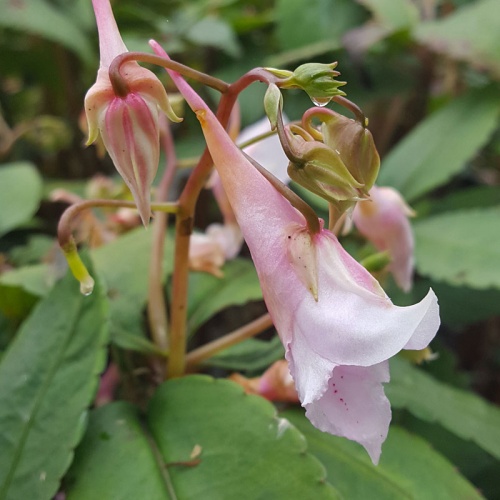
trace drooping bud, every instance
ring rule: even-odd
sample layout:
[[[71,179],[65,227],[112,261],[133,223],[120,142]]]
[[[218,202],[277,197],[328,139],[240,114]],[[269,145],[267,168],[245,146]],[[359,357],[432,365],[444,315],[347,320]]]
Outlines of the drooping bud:
[[[127,52],[120,35],[108,0],[93,0],[99,35],[101,60],[96,82],[89,90],[85,98],[85,108],[88,124],[88,138],[87,145],[92,143],[100,136],[118,171],[131,191],[144,224],[147,225],[150,217],[150,187],[158,168],[159,154],[159,110],[163,111],[172,121],[182,121],[175,114],[169,102],[165,89],[154,73],[130,61],[123,64],[120,71],[120,92],[116,91],[110,79],[109,66],[116,57]]]
[[[267,89],[265,94],[264,101],[264,108],[267,116],[268,116],[271,126],[271,130],[275,130],[277,126],[278,114],[280,110],[281,112],[283,106],[281,93],[278,87],[274,84],[270,84]]]
[[[288,171],[290,178],[302,186],[330,202],[358,200],[363,199],[363,184],[357,181],[349,171],[343,162],[338,152],[318,141],[308,141],[299,136],[288,133],[289,144],[294,156],[289,164]]]
[[[360,183],[364,185],[364,191],[366,195],[375,182],[379,172],[380,164],[380,158],[378,153],[371,133],[364,124],[340,114],[330,110],[326,110],[321,114],[322,125],[323,141],[328,147],[337,152],[340,158],[354,178]]]
[[[276,84],[283,89],[298,88],[304,90],[315,104],[319,106],[326,106],[334,96],[342,96],[346,94],[338,88],[346,83],[334,79],[341,74],[334,69],[338,63],[334,62],[330,64],[312,63],[304,64],[295,69],[293,73],[267,68],[265,68],[276,76],[286,79]]]

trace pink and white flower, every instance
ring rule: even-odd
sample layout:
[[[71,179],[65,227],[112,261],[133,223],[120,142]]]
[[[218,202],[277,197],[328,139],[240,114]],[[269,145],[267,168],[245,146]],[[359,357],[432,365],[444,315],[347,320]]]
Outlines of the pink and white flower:
[[[99,34],[100,64],[96,82],[89,90],[85,98],[85,108],[88,124],[89,135],[87,144],[91,144],[100,136],[118,171],[131,191],[144,224],[148,223],[150,216],[150,188],[158,167],[159,157],[159,112],[160,108],[172,121],[180,121],[171,108],[164,87],[154,74],[133,61],[123,64],[121,71],[126,86],[118,96],[109,78],[109,68],[115,57],[127,52],[113,16],[109,0],[92,0]]]
[[[403,349],[424,349],[435,335],[440,323],[436,296],[431,289],[421,302],[409,307],[394,306],[376,280],[344,250],[333,233],[324,229],[315,234],[309,234],[304,218],[281,194],[277,192],[249,162],[235,145],[207,106],[178,74],[171,72],[171,76],[200,121],[211,154],[254,260],[267,306],[286,351],[286,355],[299,397],[309,419],[319,429],[357,441],[365,447],[374,463],[378,462],[391,418],[390,404],[385,395],[382,384],[389,381],[388,359]],[[154,41],[151,45],[158,54],[167,56]]]
[[[407,292],[412,288],[414,265],[414,238],[412,229],[408,218],[414,216],[414,212],[407,204],[399,192],[392,188],[373,186],[369,193],[370,199],[358,202],[353,212],[352,220],[359,231],[365,237],[380,251],[387,251],[392,259],[387,269],[392,273],[397,284],[403,291]]]

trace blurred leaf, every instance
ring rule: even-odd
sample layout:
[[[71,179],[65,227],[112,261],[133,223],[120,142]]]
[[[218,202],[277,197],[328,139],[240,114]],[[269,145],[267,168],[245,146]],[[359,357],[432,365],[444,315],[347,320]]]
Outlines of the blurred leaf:
[[[21,321],[27,316],[38,300],[38,297],[28,292],[21,287],[17,286],[7,286],[3,284],[0,284],[0,295],[1,299],[0,304],[0,310],[5,317],[11,320]]]
[[[202,376],[189,376],[164,383],[157,391],[150,404],[148,415],[148,423],[165,463],[189,461],[195,446],[201,447],[200,461],[198,465],[187,467],[180,465],[169,467],[169,474],[178,499],[201,498],[208,500],[273,498],[292,499],[311,498],[318,499],[339,497],[337,493],[325,480],[324,469],[318,461],[306,451],[307,445],[302,435],[285,420],[277,417],[275,407],[263,398],[246,395],[241,387],[229,381]]]
[[[424,199],[413,206],[419,217],[438,214],[449,211],[473,208],[483,208],[496,206],[500,206],[500,187],[494,186],[478,186],[449,193],[448,196],[433,200],[431,199]]]
[[[452,285],[465,285],[475,288],[500,287],[500,268],[497,264],[500,260],[500,234],[491,229],[497,225],[500,218],[500,207],[462,211],[456,211],[417,221],[414,225],[416,244],[415,254],[417,268],[423,275],[428,275],[437,280],[444,281]]]
[[[381,459],[378,467],[372,464],[365,450],[359,445],[351,441],[324,433],[313,427],[300,410],[288,410],[280,414],[292,422],[305,436],[309,444],[309,449],[326,467],[329,481],[336,486],[344,498],[351,500],[361,499],[381,500],[409,498],[417,500],[440,499],[477,499],[482,498],[472,485],[458,473],[453,465],[431,448],[427,442],[395,426],[391,426],[387,440],[384,444]]]
[[[107,317],[107,304],[98,282],[91,296],[85,297],[79,292],[79,285],[69,273],[35,309],[5,353],[0,364],[0,449],[0,499],[50,499],[57,491],[61,478],[71,462],[74,448],[82,436],[86,411],[92,400],[97,386],[97,377],[103,367],[108,330]]]
[[[250,301],[262,299],[262,294],[258,278],[253,264],[250,260],[242,259],[236,259],[226,263],[222,270],[224,274],[223,278],[218,278],[210,274],[202,272],[192,272],[189,277],[188,314],[188,332],[193,333],[206,321],[218,312],[227,307],[237,305],[242,305]]]
[[[432,114],[423,121],[400,142],[383,161],[378,184],[392,186],[399,190],[407,200],[411,201],[446,182],[463,169],[467,161],[473,157],[481,146],[485,144],[497,125],[500,108],[500,95],[497,88],[492,88],[471,91]]]
[[[452,14],[442,19],[422,23],[417,27],[415,35],[419,41],[436,51],[460,60],[464,60],[480,69],[486,68],[492,70],[498,77],[500,73],[500,19],[498,15],[498,0],[478,0],[457,10]]]
[[[17,1],[5,0],[0,0],[0,26],[5,28],[14,29],[33,34],[60,44],[73,51],[86,62],[93,61],[94,53],[88,39],[78,23],[73,22],[75,18],[64,14],[62,10],[58,9],[46,0],[21,0]]]
[[[214,16],[209,15],[199,21],[186,31],[185,36],[190,42],[203,46],[213,47],[223,51],[235,58],[241,56],[241,48],[234,32],[230,25],[222,19]]]
[[[70,500],[107,499],[142,499],[147,500],[173,499],[177,498],[168,494],[167,473],[162,473],[164,466],[158,459],[152,448],[152,444],[144,430],[137,409],[125,402],[117,402],[106,405],[91,412],[88,429],[81,444],[76,450],[74,462],[67,476],[66,498]]]
[[[393,407],[406,409],[420,419],[431,422],[436,422],[459,437],[471,440],[495,457],[500,459],[500,409],[473,394],[442,383],[423,371],[398,358],[392,358],[391,363],[391,382],[384,387]]]
[[[36,212],[41,201],[42,187],[42,181],[40,175],[32,164],[25,162],[18,162],[0,166],[0,237],[9,231],[29,221]]]
[[[11,270],[0,275],[0,286],[4,286],[19,287],[31,294],[40,297],[47,295],[54,284],[56,280],[56,275],[53,268],[45,264],[34,264]]]
[[[274,362],[280,359],[284,358],[284,349],[278,336],[276,335],[269,341],[265,341],[251,338],[228,348],[218,353],[204,362],[204,366],[211,366],[223,368],[228,370],[241,371],[253,374],[263,371]]]
[[[348,30],[360,24],[365,18],[365,11],[361,6],[350,0],[277,0],[276,7],[277,37],[283,50],[295,49],[328,39],[337,46],[341,46],[341,37]]]
[[[375,21],[389,32],[397,31],[415,26],[419,20],[419,13],[415,4],[410,0],[356,0],[361,4],[371,11],[373,14]]]
[[[142,326],[143,311],[147,300],[152,231],[140,227],[120,237],[111,243],[93,250],[91,254],[96,270],[105,282],[110,300],[111,326],[112,341],[125,348],[130,348],[130,339],[121,342],[121,334],[141,334],[144,330]],[[171,273],[172,266],[172,249],[173,239],[167,236],[164,254],[164,277]]]
[[[50,251],[54,249],[55,243],[54,238],[40,234],[36,234],[29,237],[27,243],[21,246],[14,247],[9,253],[9,261],[13,263],[16,267],[39,263]]]

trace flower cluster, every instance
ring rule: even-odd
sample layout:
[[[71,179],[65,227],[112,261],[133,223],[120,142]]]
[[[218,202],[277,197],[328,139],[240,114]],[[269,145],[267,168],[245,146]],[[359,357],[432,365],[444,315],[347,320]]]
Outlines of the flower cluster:
[[[256,266],[266,304],[284,346],[290,372],[299,398],[311,422],[321,430],[357,441],[365,447],[374,463],[378,462],[391,417],[390,405],[382,385],[389,381],[389,359],[403,349],[417,350],[426,348],[439,327],[439,314],[436,296],[431,289],[421,302],[408,307],[395,306],[372,275],[344,250],[335,233],[323,227],[323,222],[315,219],[314,224],[263,176],[236,145],[206,104],[177,73],[170,71],[170,75],[199,120],[216,169]],[[414,244],[401,227],[401,215],[394,216],[394,206],[402,206],[402,200],[374,186],[379,166],[379,157],[366,124],[321,108],[321,113],[307,112],[301,128],[294,124],[280,130],[280,139],[291,157],[290,176],[337,206],[339,214],[350,210],[362,199],[354,213],[355,225],[380,248],[394,252],[393,271],[400,285],[407,290],[411,282],[411,266],[404,267],[395,242],[406,238],[401,254],[407,254]],[[126,51],[113,19],[108,1],[94,0],[101,45],[101,66],[96,83],[86,97],[91,142],[100,134],[119,171],[131,189],[144,222],[149,218],[149,187],[158,162],[158,106],[175,119],[165,93],[155,76],[131,62],[124,63],[121,74],[125,89],[110,81],[109,70],[112,59]],[[316,68],[305,67],[287,82],[289,86],[308,89],[309,79],[328,98],[340,94],[333,65],[326,65],[315,78]],[[159,45],[151,42],[156,55],[169,59]],[[309,123],[313,117],[321,119],[321,130]],[[379,233],[390,234],[389,239],[378,238]],[[330,95],[327,85],[335,85]]]

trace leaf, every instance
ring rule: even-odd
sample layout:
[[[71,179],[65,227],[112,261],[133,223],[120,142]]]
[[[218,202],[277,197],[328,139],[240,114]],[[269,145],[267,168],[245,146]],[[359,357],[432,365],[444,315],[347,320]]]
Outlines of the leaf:
[[[379,466],[374,466],[363,448],[354,442],[324,433],[313,427],[300,410],[288,410],[280,414],[288,419],[305,435],[312,453],[320,459],[327,469],[328,478],[346,499],[399,500],[403,498],[427,500],[433,498],[442,500],[465,499],[478,499],[482,497],[467,480],[463,478],[449,462],[431,448],[427,442],[395,426],[391,426],[388,437],[383,446],[383,450]]]
[[[487,141],[497,125],[500,108],[500,97],[497,89],[491,88],[472,91],[453,101],[432,114],[423,121],[400,142],[383,161],[378,184],[392,186],[399,190],[407,200],[411,201],[433,189],[442,185],[463,169],[465,165]]]
[[[186,38],[191,42],[203,46],[210,46],[222,50],[232,57],[237,58],[241,55],[241,47],[231,26],[225,20],[209,15],[199,21],[188,30],[185,34]]]
[[[496,76],[500,76],[500,24],[498,14],[498,0],[479,0],[463,7],[443,19],[421,23],[415,33],[417,40],[434,50],[462,61],[466,61],[480,70],[486,68],[492,70]]]
[[[192,334],[206,321],[215,314],[228,306],[241,305],[253,300],[262,300],[262,294],[258,278],[253,263],[245,259],[236,259],[226,263],[223,269],[224,278],[218,278],[208,273],[196,272],[190,273],[189,280],[188,313],[188,332]]]
[[[91,296],[85,297],[80,294],[78,284],[70,274],[57,284],[46,298],[39,303],[3,356],[0,366],[0,450],[0,499],[50,499],[57,491],[61,478],[71,462],[74,448],[82,437],[86,411],[92,400],[97,386],[97,377],[104,365],[104,348],[108,335],[107,314],[107,304],[98,282]]]
[[[37,210],[41,200],[42,188],[42,181],[40,176],[36,169],[32,164],[25,162],[18,162],[4,165],[0,167],[0,237],[11,230],[30,220]]]
[[[302,435],[286,420],[278,418],[274,406],[262,398],[245,394],[241,387],[229,381],[202,376],[192,376],[167,382],[160,387],[151,402],[148,415],[148,423],[165,463],[189,461],[192,453],[197,445],[201,448],[198,465],[188,467],[180,465],[168,467],[174,490],[179,499],[197,498],[220,500],[268,498],[296,499],[311,498],[317,499],[338,498],[335,490],[325,481],[324,470],[320,463],[306,451],[307,445]]]
[[[500,288],[500,269],[496,264],[500,259],[500,239],[498,233],[491,229],[497,226],[500,216],[500,208],[483,209],[459,211],[444,214],[418,221],[414,225],[416,244],[415,252],[417,268],[422,275],[428,275],[437,280],[444,281],[452,285],[465,285],[475,288],[483,289],[489,287]]]
[[[461,438],[471,440],[497,458],[500,458],[500,409],[488,403],[474,394],[452,387],[440,382],[421,370],[398,358],[393,358],[391,362],[391,382],[385,386],[386,393],[390,400],[393,407],[406,409],[420,419],[437,423]]]
[[[176,497],[168,495],[162,468],[153,451],[152,445],[140,422],[138,411],[130,403],[116,402],[104,406],[91,412],[88,429],[82,442],[76,451],[75,459],[67,477],[66,495],[68,500],[109,499],[133,499],[162,500]]]
[[[277,360],[284,358],[284,349],[278,336],[276,334],[271,341],[265,341],[252,338],[230,347],[218,353],[204,362],[204,366],[213,366],[236,371],[244,371],[252,374],[261,372]]]
[[[357,26],[365,17],[364,8],[349,0],[338,0],[334,1],[328,0],[278,0],[276,6],[277,36],[282,49],[286,50],[295,49],[325,40],[331,40],[332,45],[341,46],[341,36],[351,28]]]
[[[409,0],[356,0],[372,12],[376,22],[388,32],[392,32],[397,31],[415,26],[419,19],[419,13],[417,7]]]
[[[59,43],[73,51],[86,62],[93,61],[93,51],[88,39],[78,24],[74,22],[74,18],[64,14],[52,4],[45,0],[21,0],[17,1],[5,0],[0,0],[0,26],[11,29],[15,29],[32,34],[38,35],[46,39]]]
[[[141,227],[126,234],[109,244],[98,248],[91,252],[92,257],[96,270],[102,277],[107,287],[110,299],[111,327],[112,341],[125,348],[130,348],[130,343],[126,340],[122,343],[122,333],[141,335],[143,331],[142,324],[143,311],[147,301],[149,268],[150,262],[152,232]],[[164,251],[164,275],[167,276],[172,270],[172,238],[168,235]]]

